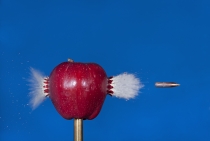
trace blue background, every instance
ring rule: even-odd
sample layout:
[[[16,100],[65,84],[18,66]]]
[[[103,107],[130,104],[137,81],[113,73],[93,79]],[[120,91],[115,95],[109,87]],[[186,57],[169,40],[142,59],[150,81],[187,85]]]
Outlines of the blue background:
[[[158,140],[183,141],[187,140],[196,141],[210,141],[210,135],[210,69],[209,65],[210,59],[210,0],[149,0],[145,1],[111,0],[102,1],[92,0],[64,1],[18,0],[2,0],[0,6],[1,19],[0,26],[0,141],[12,141],[16,140],[27,141],[47,140],[52,141],[66,141],[73,140],[73,120],[65,120],[57,113],[49,98],[34,111],[28,106],[29,102],[27,80],[29,76],[29,68],[33,67],[49,75],[55,66],[69,58],[82,62],[96,62],[104,68],[109,76],[125,72],[135,73],[145,85],[136,99],[127,101],[108,96],[107,97],[101,112],[96,119],[84,121],[84,140],[117,141],[151,141]],[[180,83],[180,87],[168,89],[159,89],[154,87],[155,81],[174,81]]]

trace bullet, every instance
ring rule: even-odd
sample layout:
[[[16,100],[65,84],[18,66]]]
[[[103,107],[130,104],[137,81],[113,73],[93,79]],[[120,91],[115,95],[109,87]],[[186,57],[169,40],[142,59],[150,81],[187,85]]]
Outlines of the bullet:
[[[181,85],[175,82],[156,82],[155,85],[157,88],[167,88],[180,86]]]

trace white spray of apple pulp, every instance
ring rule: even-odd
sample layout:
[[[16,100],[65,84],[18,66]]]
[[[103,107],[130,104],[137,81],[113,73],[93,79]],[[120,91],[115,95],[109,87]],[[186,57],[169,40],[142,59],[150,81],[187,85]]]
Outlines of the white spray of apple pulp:
[[[113,87],[111,90],[113,92],[111,95],[116,97],[119,98],[123,98],[127,100],[134,98],[138,95],[140,89],[144,87],[139,78],[137,78],[134,74],[124,73],[119,75],[118,75],[111,78],[112,81],[110,85]],[[46,87],[45,80],[49,78],[45,76],[42,73],[37,70],[33,68],[30,68],[31,76],[30,80],[29,78],[30,86],[30,92],[29,94],[31,98],[30,103],[30,104],[32,108],[33,109],[37,108],[45,99],[48,95],[48,93],[44,92],[45,90],[45,85]]]
[[[30,105],[32,108],[33,109],[37,108],[45,99],[47,95],[46,94],[45,92],[44,94],[44,79],[48,78],[42,74],[42,73],[37,70],[33,69],[35,68],[30,68],[31,76],[29,80],[30,84],[29,83],[30,89],[29,96],[31,97],[30,101]]]
[[[125,73],[118,75],[113,77],[113,78],[110,79],[113,80],[111,84],[113,86],[112,90],[113,92],[113,96],[120,98],[123,98],[127,100],[134,98],[138,95],[140,89],[144,87],[144,86],[140,81],[140,79],[136,78],[134,74]]]

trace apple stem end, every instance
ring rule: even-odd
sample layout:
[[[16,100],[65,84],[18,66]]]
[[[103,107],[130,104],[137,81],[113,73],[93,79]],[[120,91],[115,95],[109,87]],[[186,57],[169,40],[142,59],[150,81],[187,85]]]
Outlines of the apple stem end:
[[[72,62],[74,62],[73,59],[68,58],[68,62],[74,63]]]

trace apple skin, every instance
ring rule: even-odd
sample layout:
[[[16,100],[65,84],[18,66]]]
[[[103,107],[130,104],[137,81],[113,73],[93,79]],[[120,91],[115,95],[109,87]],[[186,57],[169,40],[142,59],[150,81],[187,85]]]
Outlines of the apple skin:
[[[90,120],[95,118],[99,113],[102,107],[106,97],[107,93],[107,89],[108,79],[106,73],[103,68],[99,65],[95,63],[90,63],[68,62],[63,62],[54,68],[50,75],[49,80],[49,95],[54,106],[58,112],[63,118],[68,119],[76,118],[77,119],[88,119]]]

